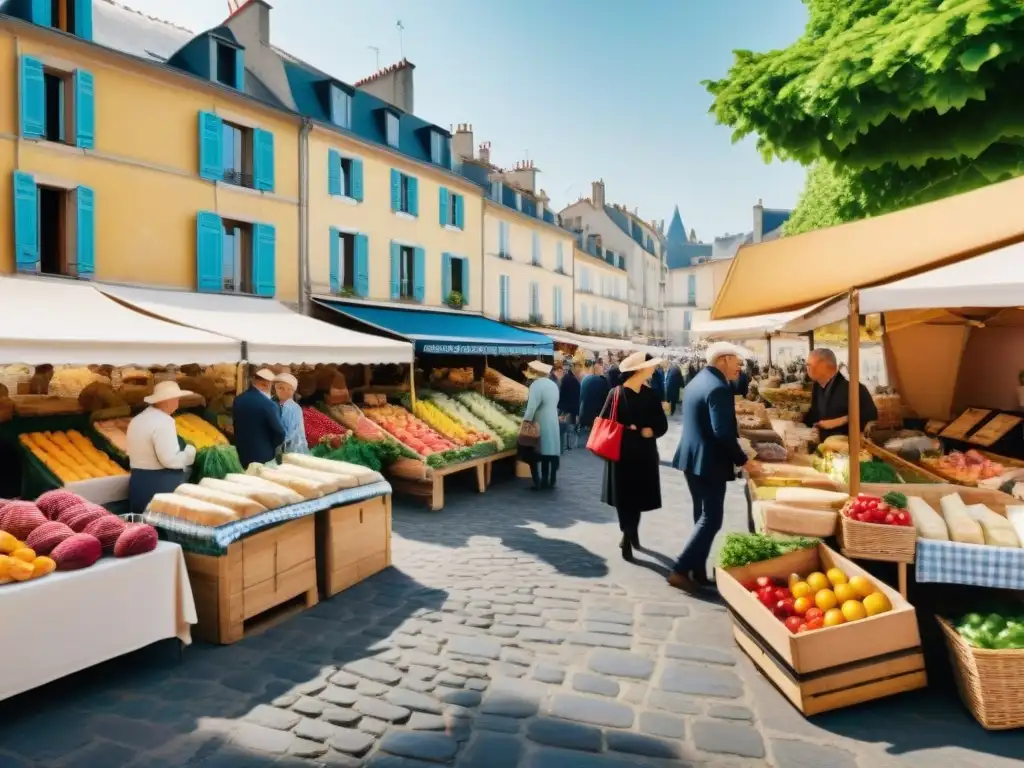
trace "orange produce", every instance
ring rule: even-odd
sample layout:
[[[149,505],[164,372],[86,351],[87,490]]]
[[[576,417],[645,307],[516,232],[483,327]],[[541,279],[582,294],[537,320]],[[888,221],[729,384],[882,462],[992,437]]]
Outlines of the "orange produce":
[[[31,563],[35,560],[36,556],[35,552],[31,548],[23,547],[14,551],[10,556],[28,563]]]
[[[846,619],[842,611],[837,608],[832,608],[825,613],[824,620],[824,626],[827,627],[837,626],[841,624],[845,623]]]
[[[794,613],[803,616],[813,605],[811,598],[807,596],[798,597],[794,602]]]
[[[838,603],[835,593],[829,589],[822,589],[815,594],[814,602],[817,607],[824,612],[834,609]]]
[[[33,569],[32,578],[38,578],[53,572],[56,568],[56,562],[50,558],[45,556],[36,557],[33,563]]]
[[[803,581],[799,581],[791,585],[791,591],[795,599],[796,598],[802,598],[811,595],[813,591],[808,583]]]
[[[849,600],[842,603],[841,609],[844,616],[847,621],[857,621],[866,618],[867,614],[865,607],[859,600]]]

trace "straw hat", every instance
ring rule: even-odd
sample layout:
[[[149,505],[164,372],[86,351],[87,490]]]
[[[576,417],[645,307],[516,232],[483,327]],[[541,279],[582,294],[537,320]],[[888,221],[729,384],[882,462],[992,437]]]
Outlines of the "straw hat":
[[[647,355],[642,350],[631,354],[619,363],[619,371],[624,374],[637,372],[649,368],[654,368],[658,366],[663,362],[663,358],[656,358],[646,359]]]
[[[714,364],[717,359],[727,356],[735,356],[743,360],[750,356],[749,352],[743,348],[728,342],[721,341],[710,344],[707,349],[705,354],[705,358],[708,364]]]
[[[181,389],[176,381],[170,380],[157,383],[152,394],[143,398],[144,402],[148,404],[154,404],[184,397],[193,394],[193,392]]]
[[[552,366],[545,363],[539,360],[534,360],[529,363],[527,367],[528,371],[538,376],[546,376],[550,374],[552,370]]]
[[[284,372],[275,376],[275,383],[283,383],[290,386],[294,389],[297,389],[298,383],[297,378],[290,373]]]
[[[264,368],[257,371],[254,375],[262,380],[270,382],[274,382],[276,378],[275,374],[269,369]]]

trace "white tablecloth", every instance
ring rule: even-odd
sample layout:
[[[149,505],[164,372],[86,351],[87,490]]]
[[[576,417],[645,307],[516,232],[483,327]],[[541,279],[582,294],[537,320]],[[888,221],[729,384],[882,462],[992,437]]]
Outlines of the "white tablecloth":
[[[191,587],[180,545],[161,541],[153,552],[128,558],[105,557],[87,570],[56,572],[37,580],[0,586],[0,651],[9,657],[0,676],[0,701],[12,696],[164,639],[176,637],[186,644],[191,642],[190,625],[197,622]]]

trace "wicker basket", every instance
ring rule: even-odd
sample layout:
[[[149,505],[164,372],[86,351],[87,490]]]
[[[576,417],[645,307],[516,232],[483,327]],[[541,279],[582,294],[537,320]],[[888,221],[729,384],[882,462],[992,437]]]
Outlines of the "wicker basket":
[[[896,394],[886,394],[884,395],[874,395],[872,399],[878,412],[877,427],[881,429],[901,429],[903,425],[903,404],[900,396]]]
[[[1006,730],[1024,727],[1024,650],[995,650],[975,648],[967,643],[947,620],[941,617],[936,617],[945,635],[958,690],[965,705],[980,724],[987,730]]]
[[[915,558],[917,534],[916,528],[912,526],[897,526],[857,521],[849,518],[846,514],[850,504],[848,503],[843,509],[840,515],[839,538],[843,554],[848,557],[899,563],[913,563]]]

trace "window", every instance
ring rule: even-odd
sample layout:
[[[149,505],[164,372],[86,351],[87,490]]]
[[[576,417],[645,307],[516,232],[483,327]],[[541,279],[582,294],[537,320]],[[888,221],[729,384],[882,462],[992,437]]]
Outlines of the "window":
[[[418,217],[418,180],[414,177],[402,173],[392,168],[391,180],[392,184],[392,211],[403,213]]]
[[[469,278],[469,262],[467,258],[458,256],[445,252],[442,256],[442,276],[441,301],[456,309],[469,304],[470,283]],[[459,294],[460,302],[449,302],[449,298],[455,293]]]
[[[515,192],[515,206],[517,210],[522,211],[522,194],[519,192]]]
[[[217,213],[201,211],[197,213],[197,248],[196,257],[197,287],[200,292],[221,293],[239,293],[271,297],[276,293],[276,231],[273,225],[222,219]]]
[[[66,190],[40,186],[38,190],[39,254],[39,273],[51,275],[71,275],[69,260],[66,248],[68,229],[67,223],[68,197]]]
[[[502,190],[502,184],[498,181],[492,181],[490,184],[490,199],[496,202],[501,202]]]
[[[538,282],[530,282],[530,322],[535,323],[540,323],[542,319],[540,308],[540,287]]]
[[[510,279],[508,275],[499,275],[499,319],[507,322],[510,318]]]
[[[554,314],[553,321],[555,326],[564,328],[562,306],[562,288],[559,286],[555,286],[553,290],[553,310]]]
[[[275,186],[274,151],[274,138],[271,132],[222,120],[218,115],[208,112],[199,112],[199,152],[200,176],[205,179],[268,192],[272,192]]]
[[[255,293],[253,284],[252,229],[250,224],[227,219],[222,219],[223,236],[222,257],[222,291],[226,293],[234,293],[251,294]]]
[[[437,165],[443,165],[445,140],[445,136],[437,131],[431,131],[431,162]]]
[[[336,287],[332,284],[332,293],[355,294],[355,276],[356,272],[355,257],[355,235],[351,233],[338,231],[336,235],[337,241],[337,276]]]
[[[37,0],[29,6],[29,17],[31,21],[39,25],[52,27],[88,40],[92,40],[92,11],[91,2],[84,3],[80,0]]]
[[[692,313],[689,311],[684,311],[683,326],[683,331],[690,331],[692,324]]]
[[[457,292],[464,295],[463,274],[463,259],[450,258],[448,264],[448,270],[449,274],[448,278],[450,286],[450,292]]]
[[[538,233],[534,232],[532,235],[532,264],[536,266],[542,266],[541,253],[540,238]]]
[[[252,171],[252,141],[251,130],[223,120],[222,125],[222,173],[224,181],[230,184],[252,188],[253,184]]]
[[[385,125],[386,143],[393,148],[399,148],[399,134],[400,120],[397,114],[390,111],[385,111]]]
[[[498,252],[499,258],[511,260],[511,256],[509,244],[509,226],[507,222],[499,221],[499,241]]]
[[[441,226],[452,227],[460,229],[464,229],[464,196],[451,192],[446,187],[440,187],[439,194],[439,218]]]
[[[400,246],[399,252],[400,274],[400,298],[407,299],[415,298],[414,292],[415,278],[415,249],[408,246]]]
[[[94,148],[95,120],[94,81],[92,74],[84,70],[64,71],[44,64],[43,60],[23,55],[20,59],[20,104],[22,137],[64,143],[86,149]]]
[[[564,274],[565,270],[564,269],[563,242],[559,241],[556,247],[556,272]]]
[[[331,122],[339,127],[347,129],[351,128],[351,115],[352,97],[349,92],[337,86],[331,86]]]
[[[17,171],[13,173],[15,263],[17,272],[91,278],[94,274],[95,226],[94,191],[86,186],[68,189],[37,184],[32,174]]]
[[[696,303],[696,276],[692,274],[687,276],[687,288],[688,294],[687,303],[692,305]]]

